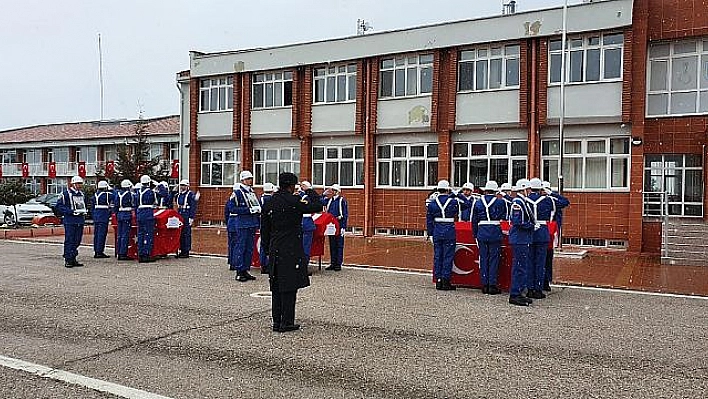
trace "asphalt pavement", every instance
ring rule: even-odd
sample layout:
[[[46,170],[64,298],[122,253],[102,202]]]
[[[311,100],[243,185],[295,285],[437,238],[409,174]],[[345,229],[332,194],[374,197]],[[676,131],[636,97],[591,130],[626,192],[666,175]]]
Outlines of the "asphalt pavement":
[[[527,308],[509,306],[506,296],[484,296],[478,290],[436,291],[428,274],[400,273],[346,267],[342,272],[316,272],[311,287],[300,291],[296,316],[303,329],[285,334],[271,332],[270,299],[259,294],[267,291],[267,278],[245,283],[234,281],[224,258],[202,257],[163,260],[149,264],[90,258],[91,248],[81,247],[79,260],[87,264],[84,268],[64,269],[60,246],[28,242],[0,241],[0,355],[30,362],[172,398],[490,398],[510,397],[557,398],[702,398],[708,390],[708,299],[556,287],[548,297]],[[120,398],[61,381],[48,380],[26,372],[0,367],[0,398]]]

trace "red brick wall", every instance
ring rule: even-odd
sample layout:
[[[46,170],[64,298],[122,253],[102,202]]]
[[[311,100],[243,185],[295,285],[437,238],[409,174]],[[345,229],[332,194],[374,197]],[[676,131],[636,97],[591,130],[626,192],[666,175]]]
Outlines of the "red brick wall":
[[[661,222],[644,222],[642,226],[642,235],[643,239],[642,243],[641,252],[657,254],[661,253],[661,231],[662,229]]]
[[[632,29],[625,29],[624,34],[623,65],[623,75],[622,98],[622,120],[625,124],[631,121],[632,105],[632,64],[633,60],[632,56],[633,52],[633,33]]]
[[[348,210],[349,214],[347,226],[364,227],[364,213],[365,209],[364,204],[364,189],[342,189],[342,195],[346,198],[348,205]]]
[[[431,104],[431,131],[438,134],[438,179],[449,179],[451,167],[451,131],[455,129],[456,106],[457,57],[458,49],[457,48],[437,51],[434,56],[433,90]]]
[[[189,157],[190,161],[189,168],[189,180],[196,186],[201,180],[201,150],[199,142],[197,140],[197,124],[199,101],[199,79],[195,78],[191,78],[189,86],[190,104],[190,131],[189,142],[190,146],[189,151]]]
[[[381,189],[374,189],[373,199],[374,211],[374,227],[381,228],[392,228],[424,230],[426,225],[425,220],[426,213],[425,202],[430,192],[424,190],[403,190]]]
[[[708,0],[643,0],[639,1],[635,1],[635,12],[638,7],[645,7],[642,3],[648,3],[649,10],[648,15],[648,36],[650,41],[666,39],[671,39],[694,36],[708,35]]]
[[[613,239],[626,240],[629,232],[629,223],[628,216],[630,205],[630,197],[628,193],[566,193],[567,198],[571,201],[571,206],[564,210],[563,219],[564,236],[571,237]]]
[[[670,153],[701,154],[703,150],[702,146],[706,144],[706,137],[708,130],[708,117],[691,117],[648,119],[645,121],[644,132],[644,153],[651,153],[660,154]]]
[[[211,188],[199,187],[200,197],[197,210],[197,219],[201,221],[206,221],[219,222],[224,220],[224,208],[225,204],[232,192],[232,188],[227,187]]]
[[[530,73],[531,69],[530,64],[531,57],[530,50],[530,40],[520,40],[520,58],[519,62],[520,74],[519,107],[519,118],[520,126],[524,127],[528,127],[530,109],[529,98],[534,93],[529,93],[529,89]]]
[[[242,73],[242,103],[241,108],[243,113],[242,118],[240,145],[241,153],[241,170],[253,170],[253,148],[252,139],[250,138],[251,122],[251,73]]]
[[[233,113],[232,136],[233,140],[238,142],[240,140],[241,132],[241,124],[243,112],[242,104],[242,83],[241,74],[237,73],[233,75],[233,108],[232,115]]]
[[[538,79],[538,98],[537,102],[538,112],[538,122],[541,127],[547,125],[548,92],[548,82],[549,78],[548,71],[548,39],[539,39],[538,66],[538,71],[537,75]]]
[[[374,188],[376,184],[376,143],[377,117],[379,66],[380,61],[378,57],[373,57],[366,60],[365,65],[365,71],[362,75],[367,78],[362,83],[361,91],[367,102],[364,111],[364,145],[365,149],[364,178],[365,187],[364,192],[364,219],[363,226],[365,235],[369,236],[373,235],[374,219]]]

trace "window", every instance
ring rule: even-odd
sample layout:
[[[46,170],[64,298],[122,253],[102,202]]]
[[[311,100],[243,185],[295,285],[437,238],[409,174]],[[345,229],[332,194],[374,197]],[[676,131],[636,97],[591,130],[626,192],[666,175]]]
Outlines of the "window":
[[[433,54],[427,54],[425,55],[399,56],[399,57],[383,59],[381,62],[380,79],[380,98],[412,96],[432,92]]]
[[[16,150],[0,150],[0,163],[5,164],[12,164],[19,163],[17,155]]]
[[[162,143],[158,143],[156,144],[150,144],[149,147],[149,158],[150,160],[155,159],[161,160],[164,158],[163,153],[163,145]]]
[[[258,149],[254,150],[254,184],[259,185],[269,182],[277,185],[279,174],[285,172],[291,172],[297,175],[300,174],[300,147],[293,147],[291,148],[280,148]]]
[[[650,45],[649,50],[647,109],[647,116],[678,115],[708,113],[708,39],[664,43],[654,43]]]
[[[574,83],[622,80],[622,67],[624,35],[620,33],[606,33],[596,35],[572,38],[568,38],[566,46],[566,69],[565,74],[566,82]],[[561,78],[562,60],[562,40],[556,39],[549,42],[549,75],[550,83],[559,83]]]
[[[564,180],[564,189],[585,189],[594,190],[629,189],[629,171],[630,159],[629,138],[594,138],[592,139],[575,139],[565,140],[563,168]],[[542,145],[542,178],[557,188],[559,171],[558,166],[560,150],[558,140],[543,140]]]
[[[453,169],[452,173],[453,177],[452,182],[454,186],[461,187],[464,183],[471,182],[477,187],[483,187],[488,180],[496,180],[500,185],[506,182],[514,182],[519,179],[526,177],[528,145],[526,141],[508,141],[506,142],[488,142],[476,143],[462,142],[454,143],[452,158]]]
[[[25,186],[29,191],[35,195],[39,194],[41,190],[41,182],[39,178],[29,178],[23,180]]]
[[[240,149],[233,150],[203,150],[201,153],[201,185],[212,186],[233,186],[235,179],[235,175],[240,167]]]
[[[104,160],[107,161],[115,161],[118,159],[117,146],[115,145],[108,145],[104,147]]]
[[[356,64],[335,66],[324,68],[316,68],[314,72],[314,104],[356,101],[356,84],[357,68]]]
[[[437,184],[438,152],[438,144],[396,144],[392,145],[381,145],[377,147],[378,186],[406,187],[427,187]]]
[[[685,154],[646,155],[644,165],[644,216],[662,216],[667,212],[671,216],[703,217],[703,184],[702,167],[703,161],[701,155]]]
[[[28,149],[25,153],[25,162],[29,164],[41,164],[42,162],[42,150],[40,149]]]
[[[282,107],[292,105],[292,84],[293,74],[289,71],[283,72],[274,72],[254,74],[253,81],[253,109]]]
[[[504,46],[486,47],[461,51],[459,56],[458,91],[473,91],[492,90],[519,86],[519,63],[520,45],[508,45]]]
[[[89,163],[97,163],[97,147],[93,146],[88,147],[80,147],[76,149],[76,158],[77,162],[81,161]]]
[[[312,183],[317,186],[330,186],[336,183],[343,187],[364,186],[364,146],[321,147],[316,147],[313,147],[313,179]]]
[[[59,163],[67,163],[69,160],[69,149],[65,147],[61,148],[54,148],[49,150],[48,155],[48,159],[50,162],[53,161]]]
[[[222,77],[201,79],[200,84],[200,111],[223,111],[233,109],[233,77],[229,76],[230,77]]]
[[[169,146],[169,152],[170,160],[178,160],[179,158],[179,143],[170,143]]]
[[[47,193],[52,194],[62,194],[63,190],[67,188],[67,179],[55,179],[49,178],[46,180],[47,184]]]

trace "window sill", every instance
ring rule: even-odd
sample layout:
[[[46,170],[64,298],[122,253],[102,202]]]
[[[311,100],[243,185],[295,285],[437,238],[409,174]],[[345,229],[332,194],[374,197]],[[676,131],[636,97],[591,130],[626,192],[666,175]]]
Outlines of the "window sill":
[[[356,104],[356,100],[346,100],[348,101],[334,102],[319,102],[315,103],[313,102],[312,106],[315,107],[323,106],[342,105],[352,105]]]
[[[566,87],[570,86],[589,85],[593,84],[614,83],[622,83],[624,79],[620,78],[615,78],[617,79],[602,80],[598,81],[580,82],[566,82],[565,85]],[[554,87],[558,87],[558,89],[561,85],[560,82],[552,82],[554,83],[549,82],[548,84],[548,88]]]
[[[233,109],[226,109],[224,110],[218,110],[210,111],[212,110],[206,111],[198,111],[198,114],[212,114],[229,112],[233,112]]]
[[[620,194],[624,193],[629,194],[631,189],[627,188],[564,188],[565,193],[571,192],[572,193],[616,193]]]
[[[516,85],[518,86],[512,86],[501,88],[490,89],[478,90],[459,90],[458,89],[457,94],[469,94],[486,93],[490,93],[508,91],[518,91],[520,90],[520,86]]]
[[[708,115],[708,112],[699,112],[695,113],[675,114],[651,115],[646,115],[645,118],[672,118],[687,117],[704,116]]]
[[[292,105],[288,105],[288,106],[267,107],[253,108],[251,108],[251,111],[267,111],[285,109],[292,109]]]
[[[411,95],[392,97],[380,97],[379,96],[378,101],[388,101],[397,100],[410,99],[419,98],[432,97],[432,93],[425,93],[423,94]]]
[[[396,186],[385,186],[377,185],[376,184],[375,189],[384,190],[396,190],[417,191],[430,191],[435,190],[436,186],[422,187],[418,187]]]

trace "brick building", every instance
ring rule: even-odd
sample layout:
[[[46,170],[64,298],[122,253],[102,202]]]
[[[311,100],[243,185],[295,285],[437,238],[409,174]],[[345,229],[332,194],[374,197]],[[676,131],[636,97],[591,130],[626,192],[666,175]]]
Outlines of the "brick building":
[[[367,235],[420,235],[424,229],[424,200],[438,179],[449,179],[456,188],[469,181],[480,187],[490,178],[501,183],[535,175],[558,185],[562,8],[555,8],[308,43],[219,53],[191,53],[190,69],[176,75],[182,95],[182,134],[189,147],[189,175],[203,193],[199,218],[204,222],[221,222],[224,204],[239,170],[253,170],[257,188],[267,181],[275,182],[279,171],[292,171],[322,187],[339,182],[350,205],[352,231]],[[708,0],[606,0],[573,5],[568,9],[564,163],[565,193],[574,204],[566,213],[565,241],[572,244],[619,247],[632,251],[659,252],[662,213],[686,220],[705,220],[705,151],[708,108]]]
[[[60,193],[67,185],[72,176],[79,174],[78,170],[81,164],[85,169],[86,177],[85,181],[89,184],[96,184],[96,171],[105,170],[106,162],[117,160],[117,146],[133,140],[135,136],[136,120],[114,120],[42,125],[0,131],[0,177],[5,178],[23,178],[27,187],[37,194],[50,193]],[[179,148],[179,116],[168,116],[159,118],[145,119],[148,125],[151,158],[158,158],[167,163],[180,159]],[[50,170],[55,167],[55,177],[51,177]]]

